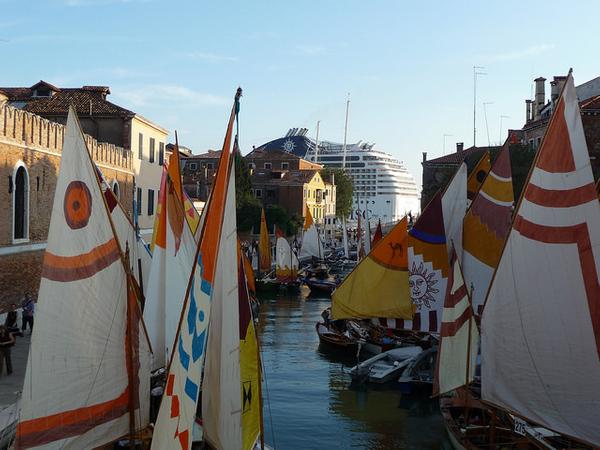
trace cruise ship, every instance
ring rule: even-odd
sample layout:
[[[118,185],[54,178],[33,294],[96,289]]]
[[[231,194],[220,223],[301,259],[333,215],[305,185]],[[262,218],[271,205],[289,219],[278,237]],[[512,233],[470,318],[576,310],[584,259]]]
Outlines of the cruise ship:
[[[360,141],[346,146],[345,169],[352,179],[354,186],[354,210],[367,211],[371,222],[381,220],[382,224],[397,222],[410,212],[413,216],[419,213],[419,196],[416,184],[413,177],[399,160],[391,155],[374,148],[374,144]],[[304,128],[291,128],[284,137],[273,140],[261,146],[262,150],[283,150],[327,167],[340,168],[344,167],[344,157],[343,144],[326,141],[319,141],[317,146],[315,140],[306,136],[308,129]]]

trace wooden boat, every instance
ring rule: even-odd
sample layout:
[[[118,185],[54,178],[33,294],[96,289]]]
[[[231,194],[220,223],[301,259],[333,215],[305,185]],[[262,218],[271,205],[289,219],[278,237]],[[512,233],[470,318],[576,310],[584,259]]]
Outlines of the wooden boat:
[[[385,383],[396,379],[404,370],[413,358],[423,352],[422,347],[412,346],[402,347],[389,350],[372,357],[358,364],[350,369],[349,373],[354,382],[360,382]]]
[[[301,281],[311,289],[311,293],[320,294],[324,294],[330,296],[340,283],[339,278],[335,277],[329,277],[325,279],[321,279],[313,277],[303,277]]]
[[[345,352],[353,354],[357,353],[359,344],[358,340],[347,333],[336,328],[332,323],[326,324],[322,322],[318,322],[315,326],[319,339],[320,343]]]

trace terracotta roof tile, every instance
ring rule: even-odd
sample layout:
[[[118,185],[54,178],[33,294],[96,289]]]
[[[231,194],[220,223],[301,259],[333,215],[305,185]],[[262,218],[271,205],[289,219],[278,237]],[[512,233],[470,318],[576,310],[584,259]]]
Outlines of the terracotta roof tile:
[[[579,107],[583,110],[600,110],[600,95],[599,95],[592,97],[581,102]]]

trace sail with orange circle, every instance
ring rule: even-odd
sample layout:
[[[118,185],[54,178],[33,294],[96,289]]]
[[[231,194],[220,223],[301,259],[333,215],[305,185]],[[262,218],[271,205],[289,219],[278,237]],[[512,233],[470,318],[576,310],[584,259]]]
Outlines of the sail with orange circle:
[[[93,448],[100,447],[147,425],[150,381],[150,351],[138,308],[133,278],[128,274],[119,241],[115,234],[96,171],[75,113],[71,107],[68,117],[53,205],[36,311],[36,325],[32,332],[31,344],[21,401],[21,410],[17,428],[17,448]]]

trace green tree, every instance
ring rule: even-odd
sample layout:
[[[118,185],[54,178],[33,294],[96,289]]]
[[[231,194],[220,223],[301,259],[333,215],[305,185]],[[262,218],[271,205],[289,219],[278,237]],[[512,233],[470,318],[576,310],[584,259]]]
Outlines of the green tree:
[[[322,177],[329,182],[331,182],[333,176],[336,187],[336,216],[341,218],[348,217],[352,209],[353,183],[351,178],[342,168],[325,168],[320,171]]]
[[[234,154],[236,194],[236,207],[237,225],[238,231],[244,232],[251,231],[256,224],[260,225],[260,216],[262,205],[260,201],[253,196],[251,189],[251,176],[250,171],[246,163],[238,150]],[[258,233],[258,228],[255,229]]]

